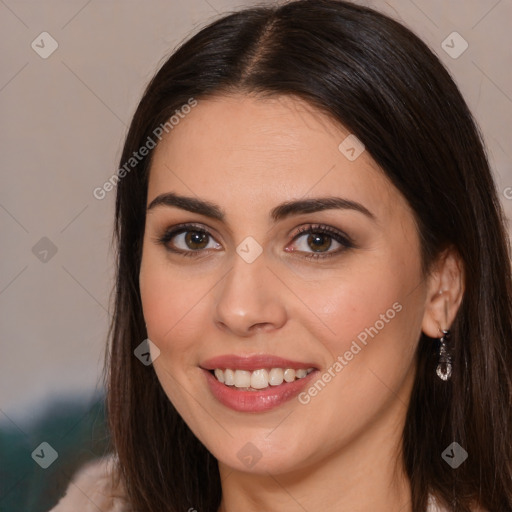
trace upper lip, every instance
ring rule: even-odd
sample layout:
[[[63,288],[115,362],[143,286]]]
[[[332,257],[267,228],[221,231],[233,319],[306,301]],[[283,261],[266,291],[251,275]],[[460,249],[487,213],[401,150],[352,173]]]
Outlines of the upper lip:
[[[244,356],[228,354],[214,357],[202,362],[200,365],[203,369],[209,370],[220,369],[236,369],[250,371],[267,368],[304,369],[315,368],[314,364],[285,359],[277,356],[266,354],[260,354]]]

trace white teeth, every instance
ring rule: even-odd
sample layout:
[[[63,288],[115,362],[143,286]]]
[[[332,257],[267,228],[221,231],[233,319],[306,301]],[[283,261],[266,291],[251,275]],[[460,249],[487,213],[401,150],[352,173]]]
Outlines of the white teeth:
[[[234,373],[232,370],[228,369],[227,368],[224,372],[224,383],[229,386],[233,386],[235,384],[234,377]]]
[[[283,370],[280,368],[274,368],[270,370],[269,375],[269,384],[273,386],[276,386],[282,384],[283,380]]]
[[[284,372],[284,380],[287,382],[293,382],[295,379],[295,370],[293,369],[286,369]]]
[[[247,390],[255,390],[264,389],[269,386],[277,386],[285,382],[289,383],[304,377],[313,371],[313,368],[296,370],[288,368],[284,369],[280,368],[273,368],[269,369],[259,369],[252,372],[243,370],[221,369],[215,369],[214,374],[218,381],[228,386],[233,386],[237,388],[243,388]]]
[[[252,374],[250,380],[250,387],[257,389],[262,389],[268,387],[269,383],[268,378],[268,372],[264,368],[260,370],[255,370]]]
[[[251,385],[251,372],[247,371],[240,370],[236,370],[234,373],[234,383],[235,387],[239,388],[243,388],[250,387]]]
[[[223,383],[225,382],[224,373],[221,369],[215,369],[215,376],[219,382]]]

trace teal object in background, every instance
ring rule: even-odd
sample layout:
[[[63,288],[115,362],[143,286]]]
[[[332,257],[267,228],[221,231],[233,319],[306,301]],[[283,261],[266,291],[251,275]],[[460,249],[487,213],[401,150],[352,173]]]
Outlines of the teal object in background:
[[[109,438],[106,420],[104,395],[99,395],[89,402],[78,400],[55,401],[48,406],[45,413],[35,422],[29,425],[16,425],[0,412],[0,512],[47,512],[56,504],[65,491],[74,473],[86,462],[104,456],[109,451]]]

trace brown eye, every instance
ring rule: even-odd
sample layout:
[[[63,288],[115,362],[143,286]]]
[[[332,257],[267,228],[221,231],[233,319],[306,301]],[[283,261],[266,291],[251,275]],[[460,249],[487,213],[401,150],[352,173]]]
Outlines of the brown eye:
[[[319,251],[321,252],[325,251],[329,249],[332,243],[332,238],[329,236],[321,233],[319,234],[309,234],[307,238],[307,243],[310,248],[315,251]]]
[[[297,247],[290,252],[302,252],[306,258],[324,258],[337,255],[343,252],[347,249],[355,247],[353,241],[345,234],[335,229],[328,226],[318,225],[311,225],[301,228],[293,240]],[[338,246],[336,250],[328,251],[333,247],[333,243]]]
[[[162,237],[158,238],[157,242],[165,246],[168,251],[186,256],[191,256],[198,255],[206,249],[218,249],[223,247],[215,241],[208,231],[202,228],[191,225],[182,225],[168,230]]]
[[[195,250],[202,249],[206,247],[208,240],[208,236],[206,233],[197,231],[187,231],[184,240],[188,248]]]

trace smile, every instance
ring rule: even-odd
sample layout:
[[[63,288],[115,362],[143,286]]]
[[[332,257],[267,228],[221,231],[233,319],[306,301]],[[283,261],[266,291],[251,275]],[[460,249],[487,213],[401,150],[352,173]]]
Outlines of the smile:
[[[303,369],[283,368],[259,369],[254,371],[226,369],[217,368],[212,372],[219,382],[228,386],[232,386],[241,390],[248,391],[255,391],[267,388],[270,386],[278,386],[285,382],[290,383],[303,378],[314,370],[314,368]]]
[[[239,412],[258,413],[267,411],[288,402],[295,397],[308,385],[318,372],[318,367],[312,362],[299,362],[267,354],[237,355],[230,354],[215,357],[204,362],[199,366],[205,377],[207,386],[214,400],[219,403],[231,409]]]

